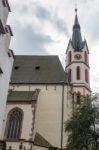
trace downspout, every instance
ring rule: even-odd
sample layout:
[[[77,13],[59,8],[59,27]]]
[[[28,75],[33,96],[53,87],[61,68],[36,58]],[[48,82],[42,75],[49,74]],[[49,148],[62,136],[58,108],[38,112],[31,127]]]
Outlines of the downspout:
[[[62,81],[62,110],[61,123],[61,150],[63,149],[63,121],[64,117],[63,119],[64,115],[64,81]]]

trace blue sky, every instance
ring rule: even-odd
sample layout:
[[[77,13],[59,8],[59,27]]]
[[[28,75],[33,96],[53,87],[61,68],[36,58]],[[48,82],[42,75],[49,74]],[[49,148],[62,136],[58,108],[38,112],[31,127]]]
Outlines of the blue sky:
[[[99,84],[97,84],[99,81],[99,66],[98,68],[99,47],[99,0],[46,0],[9,0],[9,1],[12,11],[9,16],[8,22],[12,27],[12,28],[14,35],[10,47],[14,52],[16,54],[37,55],[59,55],[61,61],[64,67],[65,65],[65,58],[66,58],[65,54],[69,39],[71,38],[72,32],[72,28],[74,21],[75,11],[74,13],[75,5],[77,2],[78,12],[78,16],[81,27],[82,37],[86,38],[88,45],[90,53],[90,62],[91,72],[90,70],[91,78],[91,86],[92,90],[98,92],[99,90]]]

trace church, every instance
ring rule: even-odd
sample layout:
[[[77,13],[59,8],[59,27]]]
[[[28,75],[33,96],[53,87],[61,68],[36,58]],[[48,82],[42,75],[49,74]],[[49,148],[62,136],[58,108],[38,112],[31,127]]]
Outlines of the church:
[[[80,105],[81,101],[80,96],[86,96],[91,94],[90,83],[90,77],[89,56],[89,52],[86,40],[82,40],[81,29],[78,19],[77,13],[77,9],[75,9],[75,17],[74,21],[72,37],[69,41],[66,52],[66,66],[64,70],[58,56],[49,55],[45,56],[37,56],[33,55],[29,56],[19,55],[15,56],[9,88],[6,107],[5,112],[2,129],[1,139],[5,142],[6,150],[44,150],[65,149],[67,136],[64,129],[64,124],[66,120],[70,117],[74,105]]]

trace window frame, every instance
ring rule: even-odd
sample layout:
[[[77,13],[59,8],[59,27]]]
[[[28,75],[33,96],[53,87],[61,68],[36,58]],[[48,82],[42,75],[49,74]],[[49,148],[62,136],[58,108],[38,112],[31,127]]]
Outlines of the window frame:
[[[72,53],[73,52],[69,51],[68,56],[68,63],[69,65],[72,61]]]
[[[68,71],[68,82],[70,83],[72,79],[72,70],[70,68]]]
[[[85,81],[88,83],[89,82],[88,71],[89,70],[85,69]]]
[[[77,80],[81,80],[81,70],[80,66],[77,66],[76,69],[76,78]]]
[[[5,131],[4,138],[9,141],[18,141],[20,139],[22,131],[23,117],[23,110],[17,107],[16,107],[12,109],[11,109],[7,116],[6,126]],[[11,127],[12,126],[14,129],[15,127],[15,123],[16,123],[17,126],[17,122],[16,122],[13,122],[18,120],[16,119],[15,117],[17,116],[14,116],[14,120],[13,118],[10,123],[11,115],[13,116],[14,111],[16,111],[16,112],[21,114],[21,120],[19,120],[18,119],[19,127],[20,128],[16,128],[13,132],[13,128],[12,130]],[[16,129],[18,131],[16,135]],[[9,125],[11,124],[11,126]],[[12,134],[14,135],[11,135]]]
[[[86,64],[88,64],[88,56],[86,50],[84,53],[84,59]]]

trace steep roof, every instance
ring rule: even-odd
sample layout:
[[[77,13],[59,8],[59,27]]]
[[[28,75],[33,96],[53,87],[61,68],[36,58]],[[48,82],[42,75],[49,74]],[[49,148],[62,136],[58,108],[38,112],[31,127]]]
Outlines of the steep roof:
[[[63,81],[67,82],[66,81],[66,74],[64,70],[58,57],[59,56],[30,56],[18,55],[14,57],[16,58],[15,59],[12,72],[11,81],[12,85],[14,83],[33,83],[37,84],[52,83],[59,83]]]
[[[37,100],[37,96],[35,96],[35,91],[9,91],[7,99],[8,102],[17,102],[15,101],[20,102],[29,102],[35,100]]]
[[[77,9],[75,10],[76,12],[73,28],[72,41],[72,45],[76,52],[77,51],[81,51],[81,50],[83,47],[83,43],[80,29],[80,25],[78,19],[77,13]]]
[[[34,145],[36,145],[49,148],[49,147],[53,147],[45,138],[38,133],[36,133],[34,140]]]

